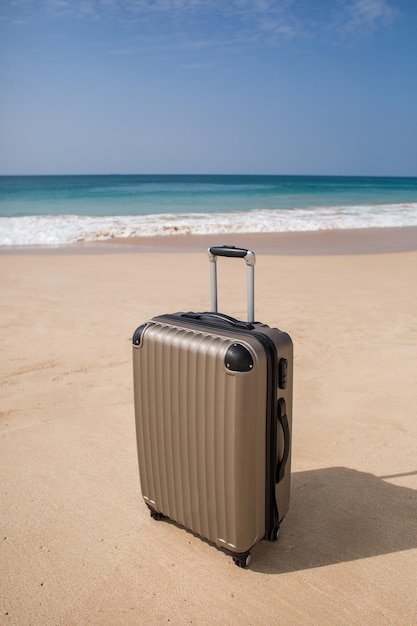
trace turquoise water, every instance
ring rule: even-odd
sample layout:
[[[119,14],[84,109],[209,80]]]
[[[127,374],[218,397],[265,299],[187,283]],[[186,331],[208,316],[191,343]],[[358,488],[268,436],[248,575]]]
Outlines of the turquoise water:
[[[144,175],[103,175],[99,176],[28,176],[0,177],[0,245],[53,244],[100,240],[113,237],[150,236],[164,234],[186,233],[207,234],[241,232],[266,232],[417,225],[417,178],[308,176]]]

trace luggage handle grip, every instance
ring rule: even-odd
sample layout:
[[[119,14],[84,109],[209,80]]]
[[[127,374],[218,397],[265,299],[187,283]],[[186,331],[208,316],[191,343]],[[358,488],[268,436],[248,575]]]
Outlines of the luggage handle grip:
[[[284,449],[282,458],[277,464],[276,469],[275,482],[278,483],[283,479],[286,465],[288,460],[290,448],[290,434],[287,414],[286,409],[286,404],[284,399],[281,397],[278,401],[278,409],[277,418],[279,422],[283,432],[284,438]]]
[[[211,311],[215,313],[218,311],[217,282],[217,265],[216,261],[218,256],[233,258],[243,258],[247,266],[247,319],[248,323],[253,323],[255,319],[254,312],[254,268],[256,258],[254,252],[244,248],[239,248],[228,244],[223,246],[212,246],[208,248],[208,253],[211,269]]]
[[[210,318],[226,322],[237,328],[243,328],[247,330],[253,330],[254,328],[253,324],[246,322],[241,321],[234,318],[225,314],[214,312],[197,312],[199,313],[191,312],[181,313],[182,317],[191,319],[195,319]]]
[[[214,257],[219,256],[235,258],[244,258],[248,265],[255,265],[255,254],[250,250],[229,245],[224,245],[222,246],[212,246],[208,249],[209,257],[211,256]]]

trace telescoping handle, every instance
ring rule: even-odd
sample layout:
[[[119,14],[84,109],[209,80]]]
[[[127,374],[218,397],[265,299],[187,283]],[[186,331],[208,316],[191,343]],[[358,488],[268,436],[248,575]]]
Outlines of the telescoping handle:
[[[217,286],[217,265],[216,261],[218,256],[234,258],[243,258],[247,266],[247,321],[253,324],[255,318],[254,311],[254,279],[255,253],[246,249],[228,245],[222,246],[213,246],[208,249],[208,254],[210,263],[211,283],[211,311],[216,313],[218,309]]]

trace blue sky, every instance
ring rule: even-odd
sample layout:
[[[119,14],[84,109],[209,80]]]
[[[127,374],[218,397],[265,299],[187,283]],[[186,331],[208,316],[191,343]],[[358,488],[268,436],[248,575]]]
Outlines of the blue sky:
[[[139,173],[232,173],[283,174],[417,175],[417,0],[1,0],[0,5],[0,174]]]

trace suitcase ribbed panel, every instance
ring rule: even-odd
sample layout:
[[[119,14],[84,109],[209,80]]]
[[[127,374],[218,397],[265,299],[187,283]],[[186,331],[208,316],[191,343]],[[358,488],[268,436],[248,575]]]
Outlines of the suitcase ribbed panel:
[[[254,352],[255,365],[251,372],[228,372],[224,364],[225,352],[234,339],[168,325],[151,323],[146,327],[140,347],[134,347],[135,402],[139,465],[142,493],[146,502],[157,511],[212,542],[236,552],[248,550],[263,537],[265,530],[265,395],[266,366]]]

